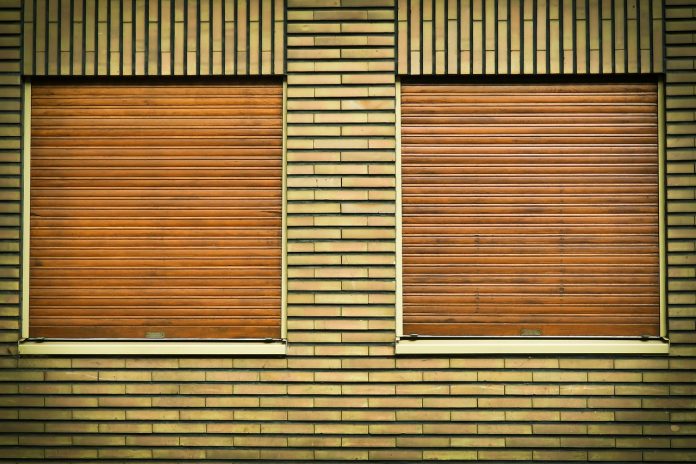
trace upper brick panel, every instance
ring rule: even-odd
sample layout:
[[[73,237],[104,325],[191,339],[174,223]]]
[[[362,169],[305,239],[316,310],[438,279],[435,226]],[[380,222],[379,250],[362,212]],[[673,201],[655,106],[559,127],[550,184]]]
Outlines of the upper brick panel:
[[[23,19],[24,34],[23,75],[272,75],[285,73],[284,45],[285,41],[284,15],[286,9],[282,0],[109,0],[29,0],[24,2]]]
[[[458,74],[470,75],[525,74],[562,74],[657,73],[663,71],[663,2],[659,0],[585,0],[399,0],[397,21],[398,73],[404,75]]]

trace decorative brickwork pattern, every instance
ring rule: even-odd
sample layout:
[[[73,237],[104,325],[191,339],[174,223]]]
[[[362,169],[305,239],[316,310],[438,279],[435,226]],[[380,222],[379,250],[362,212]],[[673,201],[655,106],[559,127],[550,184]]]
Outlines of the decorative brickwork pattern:
[[[503,74],[561,74],[646,73],[663,72],[663,0],[398,0],[398,73],[414,75],[450,74],[494,75]]]
[[[236,75],[268,75],[284,73],[284,0],[25,0],[23,4],[23,74],[28,75]]]

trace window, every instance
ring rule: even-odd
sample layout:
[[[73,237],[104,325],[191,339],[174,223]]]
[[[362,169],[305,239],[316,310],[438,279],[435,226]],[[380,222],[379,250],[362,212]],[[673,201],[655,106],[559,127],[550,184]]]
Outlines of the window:
[[[573,351],[664,350],[667,344],[641,341],[661,338],[661,310],[658,85],[654,83],[573,83],[477,84],[410,82],[401,84],[401,192],[402,338],[397,349],[406,353],[427,346],[434,352],[460,349],[464,351],[544,350],[570,346]]]
[[[101,350],[172,351],[176,345],[161,343],[154,347],[153,340],[195,342],[219,352],[284,352],[284,345],[267,342],[283,339],[282,215],[283,87],[277,80],[227,81],[146,81],[39,82],[31,85],[31,166],[25,168],[25,182],[30,185],[31,206],[25,224],[29,230],[27,292],[24,352]],[[223,348],[220,341],[246,341]],[[120,346],[102,344],[107,341],[121,341]]]

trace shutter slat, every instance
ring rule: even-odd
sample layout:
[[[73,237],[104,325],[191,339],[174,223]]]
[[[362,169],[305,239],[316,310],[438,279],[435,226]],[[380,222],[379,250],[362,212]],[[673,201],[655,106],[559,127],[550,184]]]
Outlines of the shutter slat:
[[[447,336],[520,335],[530,331],[548,336],[634,336],[659,334],[657,85],[651,84],[564,84],[504,85],[402,84],[402,188],[404,333]]]
[[[32,84],[32,115],[30,333],[31,337],[94,338],[144,338],[150,332],[163,333],[166,338],[280,338],[282,175],[282,85],[262,81],[258,84],[213,83],[187,84]]]

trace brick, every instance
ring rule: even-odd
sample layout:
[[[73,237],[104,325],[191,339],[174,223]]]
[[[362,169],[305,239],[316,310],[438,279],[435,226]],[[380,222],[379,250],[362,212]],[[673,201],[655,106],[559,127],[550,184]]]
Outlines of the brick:
[[[131,434],[142,433],[153,433],[153,425],[145,423],[102,423],[97,425],[99,433],[120,434],[127,433]],[[166,427],[166,424],[155,424],[159,427]]]
[[[19,436],[19,444],[25,446],[37,446],[41,447],[54,446],[68,446],[72,444],[71,437],[58,435],[28,435],[28,436]]]
[[[315,381],[322,382],[368,382],[368,372],[328,372],[318,372],[314,374]]]
[[[8,447],[3,449],[4,457],[10,459],[43,459],[45,455],[44,450],[38,449],[33,449],[22,447],[23,448]]]
[[[396,388],[394,385],[366,384],[362,385],[358,384],[359,385],[345,385],[341,386],[341,392],[345,395],[396,395]]]
[[[126,393],[126,386],[122,384],[74,384],[72,387],[72,393],[76,394],[99,395],[122,395]]]
[[[640,370],[647,369],[664,369],[668,368],[669,364],[669,359],[646,359],[642,358],[640,359],[615,359],[614,364],[616,369],[636,369]]]
[[[396,413],[393,411],[365,410],[349,410],[347,411],[342,411],[341,415],[341,419],[345,421],[378,422],[392,421],[396,420]],[[407,411],[397,411],[403,413]]]
[[[349,435],[357,435],[366,434],[368,431],[368,425],[360,424],[340,423],[335,424],[316,424],[314,433],[319,434]]]
[[[152,451],[145,449],[112,448],[106,448],[98,450],[98,455],[100,459],[152,459]]]
[[[398,440],[391,437],[374,436],[376,437],[366,436],[349,436],[341,439],[341,447],[376,448],[382,448],[386,447],[393,448]]]
[[[341,421],[341,411],[319,411],[313,410],[309,411],[291,410],[287,412],[288,416],[287,419],[291,421]]]
[[[314,455],[312,450],[284,449],[262,449],[260,452],[260,458],[262,459],[284,460],[305,460],[312,459]]]
[[[384,435],[419,434],[423,432],[424,425],[418,424],[382,423],[384,424],[369,424],[369,433],[375,435],[386,434]]]
[[[426,397],[422,399],[424,409],[425,408],[443,408],[447,409],[452,408],[454,403],[458,408],[475,408],[477,404],[476,398],[464,398],[442,397]]]
[[[278,421],[287,420],[288,415],[287,411],[275,410],[238,410],[234,411],[234,420],[257,420],[262,421],[266,420],[271,421]]]
[[[257,434],[261,433],[261,424],[257,423],[243,422],[231,423],[227,422],[225,423],[211,423],[204,425],[206,433],[223,434]]]
[[[482,450],[478,452],[478,460],[531,460],[532,456],[532,451],[496,450]]]
[[[98,424],[92,423],[68,422],[50,422],[45,424],[45,429],[46,433],[73,433],[77,434],[94,433],[99,433]]]
[[[108,358],[104,359],[74,358],[71,362],[73,368],[101,369],[112,368],[118,369],[126,366],[126,359],[114,359]],[[63,367],[61,366],[54,366],[57,367]],[[63,360],[66,361],[71,361],[69,360]]]
[[[152,406],[156,408],[200,408],[205,406],[205,398],[183,397],[176,397],[161,396],[157,397],[151,398]]]
[[[573,358],[569,359],[559,359],[559,367],[562,369],[613,369],[615,360],[611,359],[578,359]]]
[[[450,389],[449,385],[424,384],[420,383],[418,384],[396,385],[396,391],[397,395],[450,395]]]
[[[148,421],[157,420],[174,421],[179,419],[179,411],[175,410],[156,409],[144,410],[137,409],[135,410],[126,410],[126,420],[133,421]]]
[[[164,395],[174,395],[179,393],[179,385],[175,384],[135,384],[133,385],[126,385],[126,394],[141,394]]]
[[[448,371],[424,371],[422,375],[425,382],[439,381],[442,382],[467,382],[476,381],[477,377],[476,372],[466,371],[459,371],[452,370]]]
[[[611,437],[561,437],[561,445],[566,448],[615,448],[615,439]]]
[[[293,447],[321,448],[336,447],[340,447],[341,441],[341,437],[322,437],[314,436],[296,437],[290,436],[288,439],[288,446]]]
[[[180,420],[188,421],[195,420],[207,421],[212,420],[232,420],[234,417],[234,412],[225,410],[197,410],[191,409],[189,410],[182,410],[179,412]]]
[[[179,367],[179,360],[172,358],[134,358],[126,359],[126,367],[130,369],[175,369]]]
[[[588,453],[585,451],[563,450],[533,450],[533,459],[540,461],[555,461],[562,462],[583,461],[587,461]]]
[[[95,449],[81,449],[59,448],[45,449],[45,458],[55,460],[75,460],[96,459],[98,456],[98,451]]]
[[[137,446],[156,447],[179,446],[180,442],[179,437],[175,436],[142,435],[126,436],[126,446]]]
[[[584,424],[571,424],[551,423],[546,424],[533,424],[532,426],[534,434],[553,435],[587,435],[588,426]]]
[[[532,373],[533,375],[533,380],[536,382],[554,382],[558,383],[569,382],[586,382],[588,374],[585,372],[559,371],[536,371]]]
[[[198,447],[233,446],[237,437],[216,435],[208,435],[206,436],[184,436],[180,437],[180,446],[187,447]]]
[[[626,450],[591,450],[587,452],[590,461],[606,461],[631,462],[642,461],[642,451]]]
[[[184,460],[182,459],[190,460],[194,459],[199,460],[205,459],[206,454],[206,450],[180,449],[153,449],[153,458],[158,459],[173,459]]]
[[[475,384],[469,384],[451,385],[451,395],[503,395],[505,390],[505,385],[497,384],[488,384],[479,383]]]
[[[314,406],[314,398],[271,397],[261,397],[258,405],[262,407],[277,408],[308,408]]]
[[[130,408],[140,407],[147,408],[152,407],[152,402],[151,398],[141,397],[99,397],[98,402],[100,407]]]
[[[559,385],[512,384],[504,386],[504,391],[506,395],[558,395],[560,391]]]
[[[453,410],[451,414],[451,420],[454,421],[472,422],[487,421],[503,421],[505,417],[504,411],[471,410]]]
[[[588,407],[594,409],[606,409],[621,408],[625,409],[636,408],[641,408],[641,403],[640,398],[588,398]]]
[[[668,395],[670,390],[670,386],[666,385],[639,384],[637,385],[616,385],[614,388],[616,395],[630,395],[653,396],[657,396]]]
[[[142,371],[100,371],[99,374],[99,381],[115,381],[120,382],[131,381],[139,381],[148,382],[152,380],[152,375],[150,372]]]
[[[610,411],[561,411],[561,420],[566,421],[614,421],[614,412]]]
[[[555,448],[560,447],[561,439],[557,437],[539,437],[532,436],[528,437],[509,437],[505,438],[505,446],[512,448]]]
[[[614,385],[581,385],[560,385],[560,389],[559,391],[561,395],[572,395],[570,396],[579,395],[587,396],[594,395],[600,395],[605,396],[614,394]]]
[[[533,422],[542,421],[560,421],[560,412],[556,411],[532,410],[528,411],[522,410],[516,411],[505,411],[505,416],[506,420],[513,421]]]
[[[111,410],[73,410],[72,413],[72,419],[76,420],[80,420],[103,421],[125,420],[125,411]]]
[[[473,461],[477,459],[478,455],[476,451],[470,450],[423,450],[423,459],[430,460],[441,460],[445,461],[454,460],[462,460],[464,461],[471,460]]]
[[[210,449],[206,451],[206,457],[212,459],[229,459],[233,460],[256,459],[260,459],[260,450],[236,449],[228,449],[222,450]]]
[[[454,420],[454,416],[455,412],[432,410],[398,410],[396,413],[396,421],[445,421]]]
[[[478,374],[478,380],[484,382],[527,382],[532,381],[532,372],[499,371],[498,371],[480,371]],[[536,376],[538,372],[533,373]]]
[[[360,460],[365,461],[369,459],[368,455],[368,451],[360,450],[321,450],[317,449],[319,450],[315,450],[314,457],[317,460],[338,460],[343,461],[356,460]]]
[[[603,424],[588,424],[588,434],[593,435],[642,435],[642,427],[638,424],[622,424],[618,423],[608,424]]]
[[[670,439],[666,437],[616,437],[616,447],[619,448],[668,448],[672,445]]]
[[[515,434],[519,435],[524,434],[532,434],[532,425],[528,424],[478,424],[478,433],[481,434],[505,434],[503,435]]]
[[[234,385],[234,394],[242,394],[265,395],[267,394],[272,395],[287,394],[287,385],[261,384],[253,384],[240,384]]]
[[[342,397],[317,397],[313,399],[313,406],[319,408],[367,408],[369,405],[368,398]]]
[[[213,395],[232,394],[234,386],[226,384],[217,384],[193,383],[191,384],[182,384],[179,389],[179,393],[185,395]]]
[[[586,379],[590,382],[606,382],[617,383],[640,382],[642,381],[642,373],[638,372],[628,372],[609,371],[605,372],[589,372]]]
[[[125,436],[116,436],[94,435],[86,435],[84,436],[74,436],[72,442],[74,446],[125,446]]]
[[[614,413],[616,421],[622,421],[633,422],[637,421],[652,422],[658,422],[662,421],[665,422],[669,421],[669,412],[665,411],[617,411]]]
[[[5,433],[39,433],[44,432],[45,428],[44,423],[32,422],[4,421],[0,421],[0,426]]]
[[[507,398],[491,397],[486,398],[478,398],[478,406],[481,408],[528,408],[532,407],[532,398],[527,398],[511,397]]]
[[[99,375],[97,371],[70,371],[63,370],[59,371],[47,371],[45,374],[45,381],[69,381],[80,382],[99,381]]]
[[[514,369],[534,369],[532,368],[542,369],[559,368],[559,361],[555,359],[517,358],[509,358],[504,360],[505,368]]]

